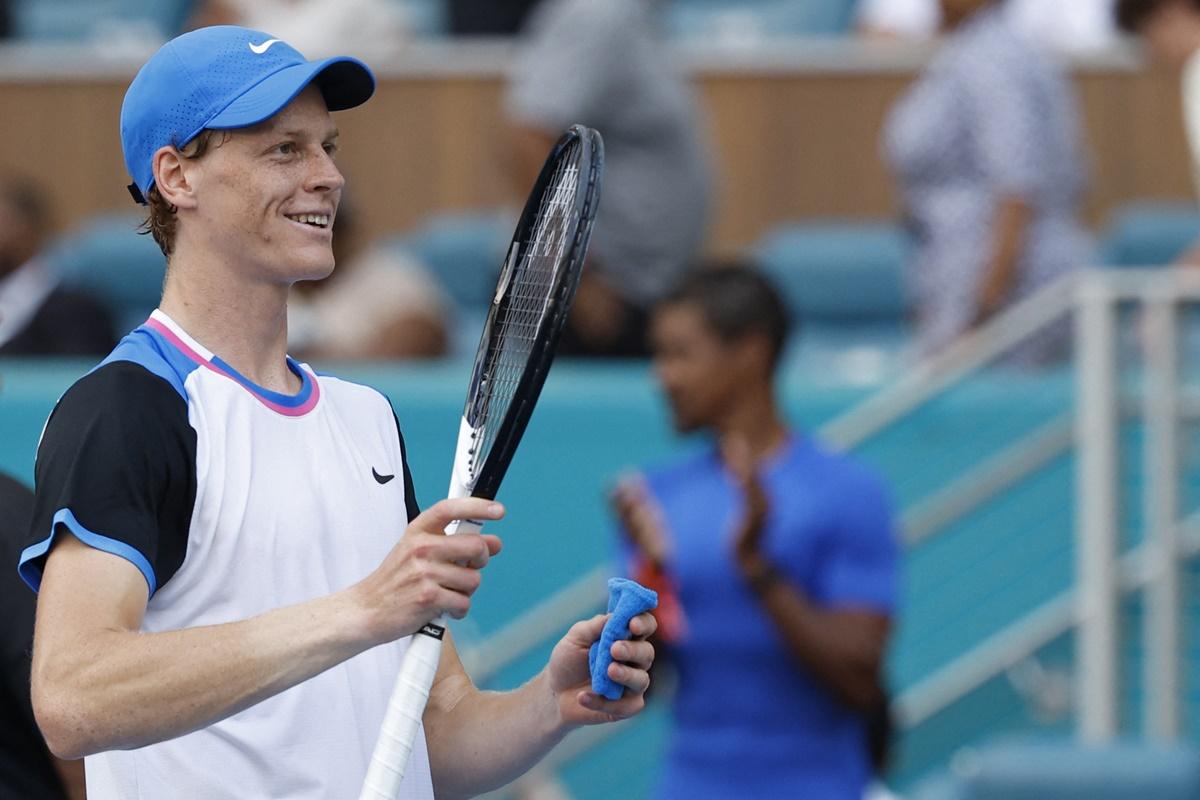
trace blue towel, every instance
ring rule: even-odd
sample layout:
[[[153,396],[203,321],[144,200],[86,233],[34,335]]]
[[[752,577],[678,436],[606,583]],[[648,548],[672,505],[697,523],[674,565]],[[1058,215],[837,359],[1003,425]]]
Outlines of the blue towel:
[[[589,661],[593,691],[610,700],[618,700],[623,696],[624,687],[610,679],[607,673],[608,667],[612,662],[611,650],[614,642],[630,638],[629,622],[635,615],[657,608],[658,594],[629,579],[613,578],[608,581],[609,594],[608,609],[610,617],[603,628],[600,639],[592,645],[589,651]]]

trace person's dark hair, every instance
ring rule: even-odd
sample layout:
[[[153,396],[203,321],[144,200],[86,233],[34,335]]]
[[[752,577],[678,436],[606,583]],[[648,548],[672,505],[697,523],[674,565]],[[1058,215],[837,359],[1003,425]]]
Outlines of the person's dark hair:
[[[1118,27],[1127,32],[1134,34],[1138,33],[1147,20],[1162,8],[1170,4],[1181,2],[1187,2],[1195,11],[1200,12],[1200,0],[1117,0],[1114,10],[1114,14]]]
[[[34,231],[40,234],[49,226],[49,209],[44,192],[33,182],[24,178],[8,177],[0,181],[0,199]]]
[[[771,369],[777,366],[794,323],[779,293],[773,285],[752,263],[741,261],[725,261],[700,266],[692,272],[661,302],[660,306],[687,303],[697,306],[712,329],[724,342],[732,342],[751,334],[763,334],[771,346]]]
[[[148,216],[138,228],[138,233],[151,235],[169,261],[174,249],[177,227],[176,207],[165,200],[159,191],[157,185],[152,185],[146,197],[148,208]],[[179,151],[187,159],[201,158],[209,149],[218,131],[206,128]],[[214,145],[219,147],[228,137],[228,131],[221,131],[221,139]]]

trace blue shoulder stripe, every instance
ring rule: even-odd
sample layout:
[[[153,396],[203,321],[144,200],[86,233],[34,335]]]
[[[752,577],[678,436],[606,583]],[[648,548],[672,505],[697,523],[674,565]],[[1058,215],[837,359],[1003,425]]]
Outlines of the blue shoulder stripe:
[[[149,596],[156,592],[156,577],[152,566],[143,554],[129,544],[91,531],[80,523],[69,509],[63,508],[54,515],[49,535],[44,539],[26,548],[19,557],[18,572],[27,585],[36,592],[40,587],[45,558],[51,547],[60,524],[64,526],[83,543],[95,548],[121,557],[133,564],[142,574],[148,584]]]
[[[189,358],[167,342],[155,331],[143,325],[125,336],[114,349],[95,369],[116,361],[123,361],[136,363],[168,382],[186,402],[187,398],[184,383],[188,375],[199,366],[196,362]]]

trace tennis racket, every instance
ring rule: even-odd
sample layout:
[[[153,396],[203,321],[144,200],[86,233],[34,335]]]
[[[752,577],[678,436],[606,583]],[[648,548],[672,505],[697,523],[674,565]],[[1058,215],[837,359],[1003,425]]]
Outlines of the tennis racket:
[[[522,213],[505,259],[475,358],[459,432],[448,496],[494,498],[526,427],[549,370],[578,283],[599,199],[604,156],[602,140],[596,131],[576,124],[555,144],[542,169]],[[395,800],[421,721],[440,656],[446,620],[441,618],[426,624],[411,640],[395,685],[359,800]],[[445,533],[479,532],[480,521],[452,521]]]

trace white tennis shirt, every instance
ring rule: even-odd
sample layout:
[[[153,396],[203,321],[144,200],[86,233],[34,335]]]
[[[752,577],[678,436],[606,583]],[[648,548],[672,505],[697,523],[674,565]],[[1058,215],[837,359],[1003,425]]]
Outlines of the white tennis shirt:
[[[36,590],[50,542],[67,530],[86,543],[130,560],[146,578],[150,594],[142,630],[155,632],[235,621],[338,591],[362,579],[380,564],[417,511],[398,423],[385,396],[369,388],[322,375],[289,360],[303,387],[291,397],[257,387],[191,338],[159,310],[124,339],[103,363],[71,387],[52,412],[38,449],[34,541],[22,554],[20,572]],[[85,759],[89,800],[263,798],[357,798],[407,640],[369,650],[261,703],[194,733],[134,750],[102,753]],[[423,731],[412,752],[401,797],[434,797]]]

